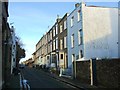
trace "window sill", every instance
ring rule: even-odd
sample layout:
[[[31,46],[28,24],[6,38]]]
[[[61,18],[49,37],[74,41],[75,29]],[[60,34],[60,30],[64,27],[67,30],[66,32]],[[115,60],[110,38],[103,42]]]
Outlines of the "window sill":
[[[68,28],[63,29],[66,30]]]
[[[82,44],[78,44],[78,46],[84,45]]]
[[[79,21],[81,20],[77,21],[77,23],[81,22]]]
[[[74,47],[71,47],[72,50]]]
[[[77,23],[82,22],[82,20],[78,20],[80,21],[77,21]]]
[[[60,32],[61,35],[62,32],[64,31]]]
[[[71,26],[71,27],[72,28],[74,25]]]

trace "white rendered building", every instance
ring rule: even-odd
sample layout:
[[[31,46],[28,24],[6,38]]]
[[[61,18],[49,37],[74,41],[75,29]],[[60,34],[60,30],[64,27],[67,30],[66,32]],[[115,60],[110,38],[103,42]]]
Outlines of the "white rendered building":
[[[80,61],[89,60],[92,58],[97,58],[101,59],[106,58],[119,58],[120,56],[119,52],[118,54],[120,48],[120,44],[118,47],[118,45],[120,41],[118,39],[118,8],[99,7],[95,6],[86,6],[85,3],[79,3],[81,4],[76,4],[76,8],[69,15],[67,19],[68,33],[68,68],[72,70],[73,65],[72,64],[73,61]]]
[[[16,41],[15,30],[13,26],[11,28],[11,36],[12,34],[11,39],[12,49],[11,62],[11,75],[13,71],[13,68],[16,68]]]

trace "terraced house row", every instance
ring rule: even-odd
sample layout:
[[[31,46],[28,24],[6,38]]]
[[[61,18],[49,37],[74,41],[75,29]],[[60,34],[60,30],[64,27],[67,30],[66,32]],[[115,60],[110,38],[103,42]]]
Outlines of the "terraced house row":
[[[117,8],[102,7],[94,6],[88,6],[87,6],[84,2],[75,4],[75,8],[71,13],[67,13],[61,18],[57,18],[55,23],[47,33],[45,33],[36,45],[36,50],[33,54],[34,65],[44,66],[49,67],[55,67],[58,71],[62,70],[71,75],[75,75],[76,71],[75,70],[76,62],[80,62],[85,61],[92,59],[96,59],[99,60],[107,58],[108,59],[116,58],[120,58],[120,44],[119,46],[120,41],[118,38],[118,29],[119,25],[118,24],[118,20],[120,16],[118,14],[119,9]]]
[[[47,67],[51,66],[51,64],[57,68],[58,70],[59,66],[61,68],[65,68],[69,67],[67,65],[67,26],[65,25],[67,25],[66,21],[67,23],[67,18],[68,14],[66,13],[62,19],[58,17],[55,24],[53,26],[48,32],[44,35],[43,36],[40,40],[36,45],[36,52],[32,55],[36,55],[33,57],[37,60],[35,60],[35,64],[44,65],[48,66]]]

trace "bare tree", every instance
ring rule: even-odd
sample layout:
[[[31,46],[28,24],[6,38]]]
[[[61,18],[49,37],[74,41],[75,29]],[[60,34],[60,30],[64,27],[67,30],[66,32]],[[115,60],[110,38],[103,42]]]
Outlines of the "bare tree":
[[[25,46],[22,41],[20,37],[18,36],[16,36],[16,41],[18,44],[18,46],[19,44],[22,49],[24,46]]]

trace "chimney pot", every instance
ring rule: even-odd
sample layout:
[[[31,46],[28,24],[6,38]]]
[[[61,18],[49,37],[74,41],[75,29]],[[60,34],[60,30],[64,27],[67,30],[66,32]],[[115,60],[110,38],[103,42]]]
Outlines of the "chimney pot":
[[[76,3],[75,6],[75,8],[79,7],[80,3]]]

